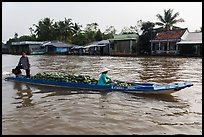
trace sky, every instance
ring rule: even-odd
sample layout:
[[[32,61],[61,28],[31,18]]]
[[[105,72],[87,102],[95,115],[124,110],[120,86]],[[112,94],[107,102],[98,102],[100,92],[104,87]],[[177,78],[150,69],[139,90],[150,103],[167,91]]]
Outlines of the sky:
[[[159,21],[156,16],[158,14],[164,15],[164,10],[173,9],[173,13],[179,12],[179,18],[182,18],[186,21],[175,25],[183,28],[187,28],[191,32],[198,30],[202,27],[202,2],[2,2],[2,42],[6,43],[5,42],[9,40],[9,38],[13,38],[16,32],[19,36],[26,35],[30,35],[29,27],[33,27],[33,24],[38,24],[39,21],[47,17],[51,19],[55,22],[62,21],[66,18],[71,18],[73,23],[74,22],[78,23],[82,25],[82,30],[88,24],[96,22],[103,33],[108,26],[114,26],[116,30],[116,33],[120,33],[123,27],[136,26],[138,20],[155,22]]]

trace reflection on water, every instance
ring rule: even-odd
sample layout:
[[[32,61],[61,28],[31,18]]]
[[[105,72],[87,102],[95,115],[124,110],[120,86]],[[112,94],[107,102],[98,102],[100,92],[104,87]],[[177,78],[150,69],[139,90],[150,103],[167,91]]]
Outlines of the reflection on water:
[[[32,106],[35,104],[33,103],[32,102],[32,96],[33,96],[31,88],[30,89],[29,85],[20,83],[21,82],[14,82],[14,85],[13,89],[16,90],[16,95],[18,95],[14,98],[18,101],[17,102],[16,104],[21,104],[16,107],[18,108],[23,107],[27,107]]]
[[[175,61],[175,58],[161,58],[157,57],[155,58],[145,58],[141,61],[139,63],[141,66],[141,70],[139,73],[139,75],[141,79],[142,80],[150,82],[167,83],[171,83],[177,81],[178,77],[177,74],[180,68],[180,64],[181,66],[184,62],[183,60],[179,60]]]
[[[202,59],[196,58],[182,58],[160,57],[123,57],[89,56],[50,56],[46,55],[38,56],[34,56],[30,55],[31,69],[31,74],[33,75],[39,72],[48,71],[55,71],[68,72],[74,74],[80,74],[89,75],[94,78],[98,79],[101,69],[105,66],[112,70],[108,74],[113,80],[117,80],[135,82],[143,82],[164,84],[172,82],[180,82],[187,81],[192,82],[194,86],[179,91],[170,95],[157,95],[135,94],[116,92],[101,92],[86,90],[82,90],[66,89],[25,84],[16,82],[4,81],[6,75],[2,75],[2,96],[3,101],[2,110],[2,134],[41,134],[45,135],[64,134],[113,134],[148,135],[181,134],[185,135],[190,134],[202,134]],[[20,56],[4,55],[2,61],[2,73],[7,74],[15,66]]]
[[[135,98],[136,95],[136,98],[141,97],[139,98],[149,99],[147,98],[157,100],[159,101],[172,102],[178,102],[178,99],[174,96],[170,94],[165,94],[167,95],[161,94],[156,95],[150,94],[132,94],[133,95],[132,98]],[[132,93],[128,93],[130,94]]]

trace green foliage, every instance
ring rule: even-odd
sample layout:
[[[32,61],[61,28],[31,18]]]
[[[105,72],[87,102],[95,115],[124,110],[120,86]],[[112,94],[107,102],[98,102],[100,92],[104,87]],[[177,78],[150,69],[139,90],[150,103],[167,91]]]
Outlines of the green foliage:
[[[80,46],[87,44],[88,43],[88,39],[86,38],[86,34],[85,33],[82,33],[78,34],[78,35],[73,37],[72,42],[72,43],[78,45],[82,45]]]
[[[150,49],[151,51],[150,46],[150,40],[153,39],[156,33],[157,32],[153,31],[153,29],[155,25],[153,22],[146,21],[148,22],[143,22],[141,26],[142,33],[139,37],[139,44],[140,50],[140,54],[144,55],[146,54],[150,54]]]
[[[138,30],[137,26],[132,26],[128,27],[123,27],[122,32],[121,30],[121,34],[138,34]]]
[[[20,36],[18,39],[18,41],[36,41],[36,38],[34,36],[22,35],[24,36]]]
[[[112,39],[116,33],[116,29],[112,26],[107,27],[107,29],[103,32],[102,33],[99,27],[98,23],[94,22],[94,23],[87,24],[84,30],[82,30],[82,25],[81,25],[77,23],[73,22],[71,18],[66,19],[66,18],[62,21],[57,21],[57,22],[47,17],[45,18],[40,20],[37,24],[33,24],[33,27],[29,27],[31,34],[30,36],[24,35],[19,37],[17,32],[16,34],[15,32],[14,38],[9,39],[6,43],[7,45],[11,45],[11,42],[24,41],[36,41],[34,40],[41,41],[56,40],[61,41],[67,43],[72,43],[78,45],[85,45],[91,42],[95,41],[99,41],[105,39]],[[135,26],[125,27],[121,30],[121,34],[139,34],[140,30],[142,33],[139,37],[139,46],[142,53],[146,52],[150,52],[150,40],[154,37],[156,33],[163,30],[164,29],[168,30],[170,29],[177,28],[177,27],[173,25],[179,22],[184,22],[183,18],[177,19],[178,18],[179,14],[177,11],[174,15],[173,13],[173,9],[167,9],[169,10],[164,10],[164,15],[157,14],[156,17],[161,21],[154,23],[149,21],[145,22],[142,22],[142,20],[137,21],[136,25]],[[162,27],[160,28],[154,29],[155,25],[158,25]],[[202,26],[200,29],[201,33],[202,31]],[[134,51],[137,49],[133,49]]]
[[[95,41],[101,41],[103,39],[103,35],[100,30],[99,28],[95,35]]]
[[[156,22],[156,25],[162,26],[164,29],[165,30],[171,30],[174,26],[174,24],[176,24],[180,22],[184,22],[184,19],[180,18],[181,19],[177,19],[178,15],[179,17],[179,12],[175,12],[177,13],[173,14],[173,9],[167,9],[169,10],[164,10],[164,14],[163,16],[160,14],[158,14],[156,15],[160,22]]]
[[[34,32],[37,37],[38,40],[43,40],[41,41],[49,40],[53,40],[53,20],[52,20],[49,18],[44,18],[44,19],[39,21],[37,25],[36,24],[32,25],[36,27],[36,28]]]

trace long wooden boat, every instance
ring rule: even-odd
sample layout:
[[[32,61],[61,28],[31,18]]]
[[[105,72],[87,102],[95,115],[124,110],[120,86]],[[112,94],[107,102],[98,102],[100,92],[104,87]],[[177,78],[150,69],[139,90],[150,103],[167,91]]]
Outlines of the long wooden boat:
[[[170,94],[178,91],[187,87],[193,86],[194,85],[190,82],[174,83],[159,85],[160,84],[142,83],[132,83],[131,86],[122,86],[108,85],[102,86],[104,85],[90,84],[77,83],[63,82],[55,81],[43,80],[26,78],[23,74],[22,76],[18,77],[13,76],[7,77],[6,76],[5,80],[10,81],[20,82],[38,85],[50,86],[67,88],[84,89],[90,90],[111,91],[120,91],[130,93],[134,93],[153,94]]]

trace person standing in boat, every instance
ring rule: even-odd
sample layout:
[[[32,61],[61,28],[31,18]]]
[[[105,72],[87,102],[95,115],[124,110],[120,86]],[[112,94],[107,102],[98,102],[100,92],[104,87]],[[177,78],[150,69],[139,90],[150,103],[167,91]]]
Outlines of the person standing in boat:
[[[26,72],[26,77],[29,78],[30,78],[30,63],[28,57],[27,57],[25,52],[22,52],[22,55],[18,63],[17,68],[20,69],[24,69]]]
[[[101,74],[98,81],[97,85],[111,85],[109,84],[113,82],[112,81],[107,75],[107,74],[110,69],[106,68],[103,68],[101,72]]]

